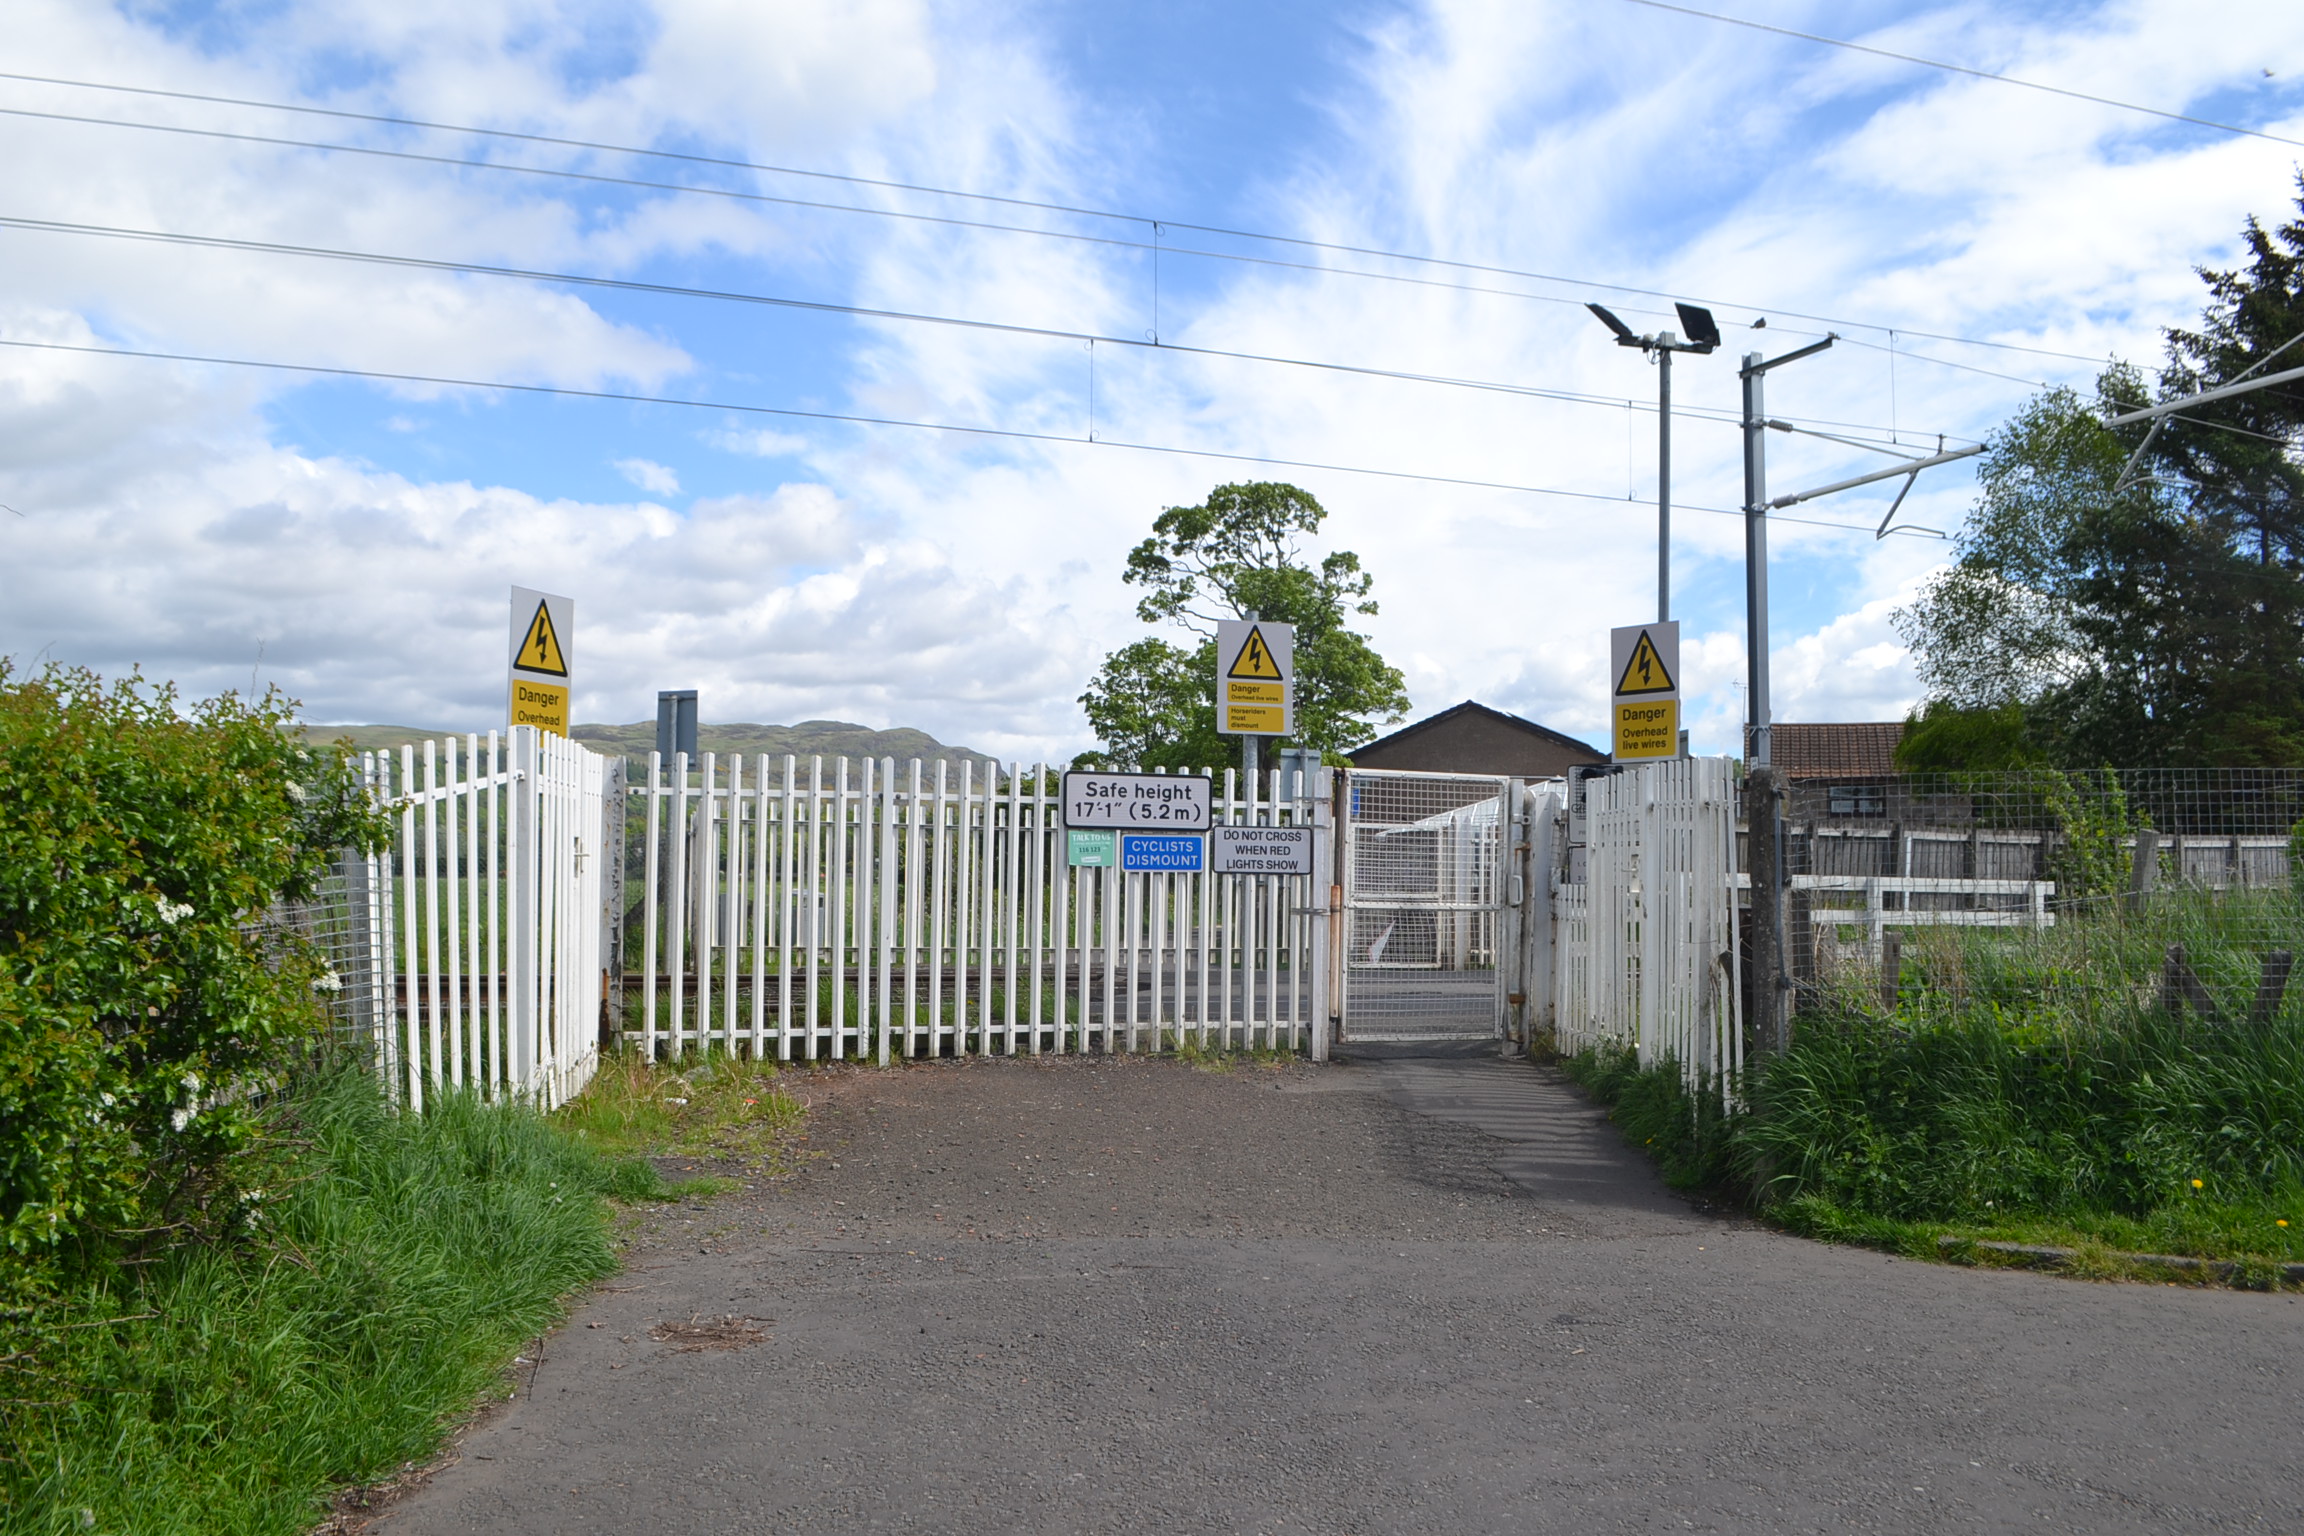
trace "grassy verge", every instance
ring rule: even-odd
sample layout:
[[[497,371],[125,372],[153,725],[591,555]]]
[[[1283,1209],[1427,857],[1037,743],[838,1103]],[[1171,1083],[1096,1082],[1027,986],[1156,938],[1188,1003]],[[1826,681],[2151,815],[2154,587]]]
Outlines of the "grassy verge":
[[[181,1248],[137,1269],[79,1283],[9,1311],[0,1329],[0,1532],[302,1533],[321,1517],[330,1487],[372,1479],[432,1450],[449,1422],[492,1389],[521,1343],[551,1326],[568,1294],[614,1267],[608,1198],[655,1197],[663,1187],[647,1162],[603,1155],[530,1111],[444,1097],[420,1117],[392,1114],[368,1075],[343,1072],[306,1083],[284,1109],[284,1127],[298,1139],[263,1233],[236,1248]]]
[[[1724,1112],[1718,1090],[1691,1091],[1673,1062],[1640,1067],[1623,1051],[1592,1051],[1562,1062],[1674,1185],[1748,1204],[1792,1231],[1932,1258],[1991,1259],[1969,1245],[1995,1242],[2073,1248],[2081,1272],[2148,1274],[2119,1256],[2142,1252],[2237,1262],[2242,1283],[2268,1282],[2276,1264],[2304,1262],[2304,1019],[2216,1025],[2146,1007],[2109,1022],[2045,1021],[1992,998],[1980,1006],[1883,1016],[1833,1007],[1803,1015],[1792,1049],[1749,1075],[1740,1112]]]
[[[556,1113],[554,1120],[580,1143],[612,1157],[650,1156],[739,1165],[775,1172],[793,1149],[804,1114],[802,1106],[781,1087],[779,1064],[713,1051],[697,1051],[676,1062],[650,1062],[634,1050],[605,1055],[593,1082],[579,1098]],[[707,1193],[719,1180],[707,1175],[680,1185],[685,1193]]]

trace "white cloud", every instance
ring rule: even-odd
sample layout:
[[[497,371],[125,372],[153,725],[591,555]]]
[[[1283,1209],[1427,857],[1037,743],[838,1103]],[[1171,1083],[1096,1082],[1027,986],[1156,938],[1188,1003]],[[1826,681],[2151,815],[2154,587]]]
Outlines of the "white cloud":
[[[885,324],[791,332],[808,376],[738,373],[718,360],[725,311],[444,273],[11,232],[3,336],[85,346],[109,338],[169,349],[1016,428],[1068,440],[1030,443],[810,425],[806,435],[568,408],[551,430],[497,459],[455,460],[450,426],[500,412],[508,433],[543,433],[510,396],[412,384],[378,408],[406,457],[388,474],[322,438],[297,452],[263,415],[304,397],[269,375],[0,349],[0,646],[110,664],[141,660],[191,687],[243,684],[259,644],[269,672],[333,717],[486,724],[497,710],[504,587],[513,580],[577,595],[580,713],[637,719],[655,687],[699,685],[712,718],[812,716],[913,723],[994,751],[1062,754],[1087,743],[1075,699],[1102,652],[1141,632],[1118,575],[1162,507],[1225,479],[1287,478],[1329,505],[1331,545],[1358,549],[1377,576],[1378,644],[1407,670],[1419,711],[1475,697],[1593,736],[1602,724],[1606,629],[1653,612],[1653,414],[1623,407],[1225,361],[1174,343],[1549,387],[1646,403],[1654,375],[1580,308],[1580,285],[1457,272],[1461,289],[1201,262],[1167,292],[1158,327],[1170,346],[1102,346]],[[2147,359],[2198,308],[2192,266],[2224,260],[2250,211],[2273,214],[2291,192],[2281,145],[2173,132],[2133,116],[1947,79],[1684,18],[1454,0],[1378,12],[1355,75],[1306,75],[1328,129],[1238,191],[1258,223],[1333,241],[1580,274],[1716,301],[1730,345],[1677,371],[1675,610],[1685,619],[1692,723],[1729,748],[1742,705],[1742,565],[1734,352],[1800,343],[1833,321],[1842,343],[1769,379],[1772,414],[1892,426],[1927,446],[1937,432],[1981,434],[2030,387],[1924,361],[1925,354],[2022,377],[2084,378],[2096,365],[1913,337],[1909,328]],[[1020,196],[1151,204],[1200,172],[1116,127],[1029,11],[858,4],[412,0],[394,8],[285,4],[263,26],[195,43],[136,12],[26,0],[10,15],[23,69],[278,99],[362,60],[330,103],[575,137],[653,142]],[[1152,325],[1139,252],[677,197],[616,199],[476,172],[0,120],[20,203],[45,217],[683,281],[693,265],[738,264],[747,284],[844,301],[1134,337]],[[2208,29],[2179,0],[2126,0],[2083,15],[1908,7],[1895,42],[2174,106],[2304,61],[2304,12],[2264,0]],[[1868,537],[1885,498],[1854,496],[1794,512],[1861,529],[1773,528],[1779,718],[1894,718],[1913,693],[1886,617],[1943,546]],[[549,496],[538,461],[606,462],[655,497],[703,493],[685,512]],[[1776,489],[1821,483],[1878,461],[1817,438],[1770,437]],[[1550,488],[1580,497],[1151,454],[1116,440]],[[1967,503],[1958,475],[1922,484],[1902,517],[1955,528]],[[276,118],[144,103],[146,113],[276,131]],[[574,170],[627,164],[538,146],[518,152]],[[1671,323],[1655,298],[1610,298],[1642,328]],[[13,87],[6,101],[43,108],[80,99]]]
[[[723,429],[700,434],[703,441],[726,452],[764,458],[797,456],[809,447],[808,440],[802,437],[769,429]]]
[[[656,496],[671,496],[677,494],[680,487],[677,472],[663,465],[640,457],[615,460],[613,465],[627,481],[639,488]]]

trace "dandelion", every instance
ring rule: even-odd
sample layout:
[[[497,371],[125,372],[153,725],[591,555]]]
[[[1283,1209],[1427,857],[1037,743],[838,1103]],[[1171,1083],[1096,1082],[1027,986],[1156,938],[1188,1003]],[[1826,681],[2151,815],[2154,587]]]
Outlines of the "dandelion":
[[[2194,1178],[2190,1182],[2192,1188],[2196,1190],[2204,1188],[2204,1181],[2198,1178]]]
[[[2276,1219],[2276,1225],[2283,1228],[2287,1227],[2289,1224],[2286,1219]]]

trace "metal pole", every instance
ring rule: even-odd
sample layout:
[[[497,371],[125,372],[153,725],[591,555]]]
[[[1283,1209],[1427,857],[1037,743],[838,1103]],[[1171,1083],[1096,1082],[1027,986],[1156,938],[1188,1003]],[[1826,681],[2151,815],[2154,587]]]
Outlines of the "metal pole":
[[[1243,736],[1242,759],[1247,792],[1253,796],[1260,769],[1260,736],[1251,734]],[[1249,610],[1242,616],[1250,622],[1258,622],[1261,618],[1261,611]],[[1220,679],[1224,659],[1219,655],[1218,662]],[[1219,679],[1219,693],[1221,696],[1221,683]]]
[[[1658,547],[1658,622],[1668,622],[1670,615],[1671,401],[1671,377],[1674,336],[1668,332],[1661,335],[1658,356],[1660,388],[1659,431]]]
[[[1770,740],[1769,601],[1768,597],[1765,468],[1764,364],[1759,353],[1746,354],[1742,371],[1746,540],[1749,762],[1761,767],[1771,763]]]

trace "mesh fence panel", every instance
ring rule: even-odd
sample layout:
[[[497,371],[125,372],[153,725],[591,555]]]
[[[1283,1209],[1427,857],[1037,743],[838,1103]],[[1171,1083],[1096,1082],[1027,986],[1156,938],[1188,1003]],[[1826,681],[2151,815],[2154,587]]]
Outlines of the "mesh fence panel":
[[[2294,1008],[2284,986],[2289,960],[2303,938],[2304,770],[2172,769],[1968,773],[1793,784],[1786,802],[1787,958],[1799,1009],[1830,1005],[1914,1007],[1988,1005],[2036,1022],[2111,1022],[2140,1008],[2175,1006],[2223,1019]]]
[[[1346,1037],[1359,1040],[1491,1034],[1499,1018],[1500,809],[1507,780],[1483,776],[1355,771],[1349,775],[1345,989]]]

